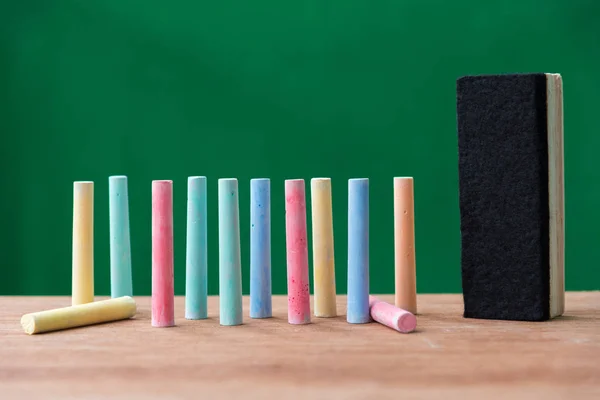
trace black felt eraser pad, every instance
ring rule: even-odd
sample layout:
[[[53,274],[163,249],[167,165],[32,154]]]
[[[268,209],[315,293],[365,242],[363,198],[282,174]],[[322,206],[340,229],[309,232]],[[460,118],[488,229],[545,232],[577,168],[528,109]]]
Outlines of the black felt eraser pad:
[[[461,233],[461,263],[464,306],[464,317],[471,318],[513,320],[540,321],[562,314],[562,274],[552,270],[563,266],[556,264],[557,237],[556,221],[550,220],[552,210],[551,203],[557,203],[555,193],[563,194],[551,175],[555,175],[555,166],[562,166],[562,80],[559,79],[560,105],[554,97],[549,104],[547,79],[557,79],[555,74],[527,74],[467,76],[457,79],[457,117],[459,160],[459,189]],[[553,134],[560,134],[560,155],[550,141],[549,117],[555,121],[556,110],[560,111],[560,132],[553,127]]]

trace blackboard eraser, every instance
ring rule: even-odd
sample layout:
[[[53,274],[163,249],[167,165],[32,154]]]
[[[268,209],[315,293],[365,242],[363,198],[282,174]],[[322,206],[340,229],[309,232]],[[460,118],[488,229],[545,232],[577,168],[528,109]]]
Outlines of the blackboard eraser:
[[[457,111],[459,190],[461,241],[461,266],[465,318],[542,321],[564,314],[564,207],[563,106],[562,77],[558,74],[519,74],[466,76],[457,79]]]

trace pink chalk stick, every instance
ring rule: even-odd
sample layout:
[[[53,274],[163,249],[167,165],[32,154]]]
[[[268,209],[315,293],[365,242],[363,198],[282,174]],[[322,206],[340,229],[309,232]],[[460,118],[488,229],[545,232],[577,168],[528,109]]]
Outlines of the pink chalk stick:
[[[403,333],[408,333],[414,331],[417,323],[415,315],[410,312],[394,306],[388,303],[382,301],[373,296],[369,296],[370,313],[372,318],[379,323]]]
[[[288,323],[293,324],[306,324],[311,322],[309,288],[308,257],[305,188],[304,179],[285,180],[286,214],[286,238],[287,260],[288,306]]]
[[[173,203],[172,180],[152,181],[152,323],[153,327],[165,327],[174,326],[174,283],[173,270],[174,262],[173,239]]]

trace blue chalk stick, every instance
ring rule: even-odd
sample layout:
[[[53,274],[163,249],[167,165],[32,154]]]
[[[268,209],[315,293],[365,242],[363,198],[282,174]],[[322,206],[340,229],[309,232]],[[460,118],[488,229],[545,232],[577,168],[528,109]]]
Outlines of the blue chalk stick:
[[[267,318],[272,317],[271,266],[270,199],[270,179],[251,179],[251,194],[250,198],[251,208],[251,227],[250,242],[251,246],[250,269],[250,318]]]
[[[347,299],[347,323],[366,323],[370,321],[369,306],[369,179],[350,179],[348,183],[348,276]]]
[[[238,183],[236,178],[230,179],[219,179],[218,184],[219,218],[219,288],[220,310],[220,325],[241,325],[243,320],[242,307],[241,257],[240,246]]]
[[[109,176],[109,214],[110,246],[110,267],[111,297],[114,298],[133,295],[130,235],[128,198],[128,182],[126,176]]]
[[[207,318],[207,182],[206,177],[188,177],[187,218],[186,257],[186,284],[185,307],[185,318],[194,320]]]

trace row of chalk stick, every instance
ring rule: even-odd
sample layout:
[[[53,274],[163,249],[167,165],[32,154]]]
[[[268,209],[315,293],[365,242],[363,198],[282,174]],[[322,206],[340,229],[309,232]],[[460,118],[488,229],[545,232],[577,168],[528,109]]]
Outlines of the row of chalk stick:
[[[117,298],[93,302],[23,315],[21,319],[22,329],[29,335],[49,332],[127,319],[134,317],[138,309],[134,300],[130,295]],[[411,313],[379,300],[373,296],[369,296],[370,312],[373,320],[400,332],[405,333],[412,332],[416,327],[416,317]]]
[[[152,326],[173,326],[173,252],[172,181],[152,181]],[[219,251],[220,321],[222,325],[239,325],[242,319],[238,189],[237,179],[219,179]],[[286,213],[286,238],[288,273],[288,321],[293,324],[310,323],[305,193],[304,179],[285,181]],[[348,301],[347,320],[351,323],[364,323],[370,320],[368,289],[368,179],[349,179],[348,184]],[[207,213],[206,177],[189,177],[188,182],[187,248],[186,261],[186,319],[202,319],[207,317],[206,302],[207,249],[206,226]],[[315,315],[319,317],[336,317],[331,184],[330,178],[311,179],[315,300]],[[271,316],[270,246],[270,179],[251,179],[251,297],[250,317],[265,318]],[[396,306],[416,314],[413,200],[413,178],[394,178],[394,205],[396,268]],[[84,304],[93,300],[93,182],[74,182],[73,244],[73,305]],[[109,177],[111,252],[111,297],[132,296],[127,181],[124,176]]]

